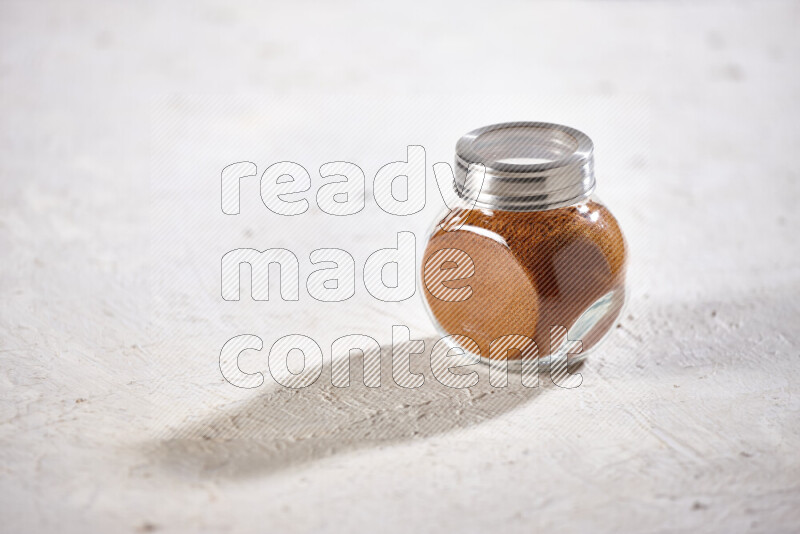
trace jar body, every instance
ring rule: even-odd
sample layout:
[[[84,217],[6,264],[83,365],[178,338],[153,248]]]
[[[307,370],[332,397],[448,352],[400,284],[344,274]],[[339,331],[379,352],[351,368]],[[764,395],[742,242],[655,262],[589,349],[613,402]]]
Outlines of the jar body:
[[[422,292],[428,311],[441,336],[449,336],[450,345],[485,360],[548,358],[568,341],[580,341],[580,348],[573,358],[579,359],[595,348],[611,329],[622,310],[625,299],[626,244],[617,220],[597,198],[592,196],[568,206],[536,211],[508,211],[495,209],[456,207],[438,217],[429,235],[422,263]]]

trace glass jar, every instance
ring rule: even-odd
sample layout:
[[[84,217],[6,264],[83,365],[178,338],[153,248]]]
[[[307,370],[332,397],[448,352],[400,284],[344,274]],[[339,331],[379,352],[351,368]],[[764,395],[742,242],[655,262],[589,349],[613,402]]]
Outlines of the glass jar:
[[[447,337],[448,344],[484,361],[550,359],[560,352],[570,352],[569,361],[579,361],[600,343],[621,313],[625,298],[626,243],[618,223],[609,210],[593,194],[595,183],[593,168],[593,144],[587,135],[566,126],[535,122],[517,122],[487,126],[466,134],[457,142],[454,179],[457,204],[437,218],[428,238],[421,269],[423,295],[428,311],[440,334]]]

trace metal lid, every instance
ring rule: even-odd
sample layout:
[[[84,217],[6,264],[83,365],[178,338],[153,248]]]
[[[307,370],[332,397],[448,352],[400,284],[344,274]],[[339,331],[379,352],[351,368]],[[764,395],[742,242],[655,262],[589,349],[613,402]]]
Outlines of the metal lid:
[[[593,144],[589,137],[577,130],[566,126],[540,122],[510,122],[482,127],[463,136],[456,145],[456,167],[454,188],[459,197],[475,203],[476,207],[518,211],[533,211],[550,209],[570,205],[589,197],[595,186],[593,167]],[[481,185],[480,165],[485,166],[485,177]]]

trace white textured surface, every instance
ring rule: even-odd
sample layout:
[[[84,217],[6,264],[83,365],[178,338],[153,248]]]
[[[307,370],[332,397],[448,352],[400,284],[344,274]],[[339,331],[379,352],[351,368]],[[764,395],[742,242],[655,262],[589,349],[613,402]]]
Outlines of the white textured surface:
[[[795,151],[799,144],[798,3],[536,3],[359,5],[162,3],[14,2],[0,2],[0,288],[0,530],[8,532],[267,532],[484,531],[665,532],[670,531],[791,532],[800,525],[800,256],[797,243],[800,189]],[[220,308],[214,261],[235,246],[290,246],[301,258],[320,244],[351,249],[362,265],[366,252],[390,245],[398,222],[365,209],[365,216],[338,227],[311,213],[303,228],[256,215],[227,226],[216,215],[218,170],[242,156],[265,166],[278,157],[316,165],[330,157],[362,162],[368,178],[422,130],[430,162],[448,160],[453,141],[465,130],[525,109],[525,117],[566,122],[590,131],[606,161],[599,177],[601,194],[622,221],[633,249],[633,298],[625,317],[604,348],[583,366],[581,388],[489,391],[486,376],[472,392],[437,389],[429,377],[421,390],[314,387],[297,393],[282,389],[239,390],[222,381],[215,359],[224,340],[247,331],[266,341],[293,331],[310,334],[325,348],[334,337],[360,330],[387,344],[392,323],[408,324],[415,339],[433,335],[417,301],[381,307],[359,287],[350,307],[320,308],[304,293],[296,306],[243,302]],[[342,137],[330,140],[334,126],[312,129],[320,99],[309,94],[365,94],[374,105],[361,118],[344,112],[363,98],[350,96],[325,118],[342,126]],[[397,129],[387,128],[380,102],[410,102],[423,93],[419,116],[397,118]],[[236,100],[214,107],[215,100],[161,96],[184,93],[278,95]],[[192,266],[182,270],[156,261],[165,249]],[[293,103],[284,114],[262,121],[279,97]],[[404,226],[422,230],[427,215]],[[203,224],[216,228],[207,243]]]

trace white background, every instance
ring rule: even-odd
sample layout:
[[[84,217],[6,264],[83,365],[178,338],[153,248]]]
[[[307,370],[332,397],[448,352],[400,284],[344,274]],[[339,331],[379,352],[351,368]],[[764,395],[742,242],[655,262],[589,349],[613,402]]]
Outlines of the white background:
[[[543,2],[339,4],[20,2],[0,2],[0,438],[0,530],[11,532],[264,532],[483,531],[666,532],[670,531],[789,532],[800,522],[800,402],[798,398],[800,263],[796,206],[800,198],[796,157],[800,88],[797,2]],[[404,158],[406,144],[425,145],[429,164],[450,160],[458,136],[479,125],[506,120],[550,120],[581,128],[595,140],[599,193],[620,219],[631,247],[631,301],[618,329],[581,369],[583,384],[574,391],[547,386],[490,391],[485,377],[471,392],[438,388],[420,359],[427,385],[415,391],[390,386],[390,366],[379,390],[331,388],[329,375],[310,389],[294,392],[274,386],[242,391],[223,381],[216,361],[223,342],[242,332],[260,336],[268,347],[278,336],[301,332],[317,340],[327,356],[332,339],[351,333],[368,333],[387,346],[393,324],[404,324],[430,348],[434,334],[417,297],[390,307],[371,298],[359,282],[351,303],[321,306],[302,289],[298,303],[221,302],[218,284],[218,258],[231,248],[283,246],[297,252],[304,281],[309,251],[320,246],[344,248],[362,265],[370,251],[392,245],[399,229],[422,234],[441,204],[433,187],[425,211],[405,221],[379,212],[368,191],[365,212],[338,222],[315,210],[290,220],[267,213],[252,182],[243,188],[242,215],[227,218],[219,210],[219,171],[246,158],[263,170],[275,160],[295,160],[311,171],[314,194],[319,164],[338,159],[359,163],[370,180],[381,165]],[[264,358],[249,357],[250,370],[264,370]]]

